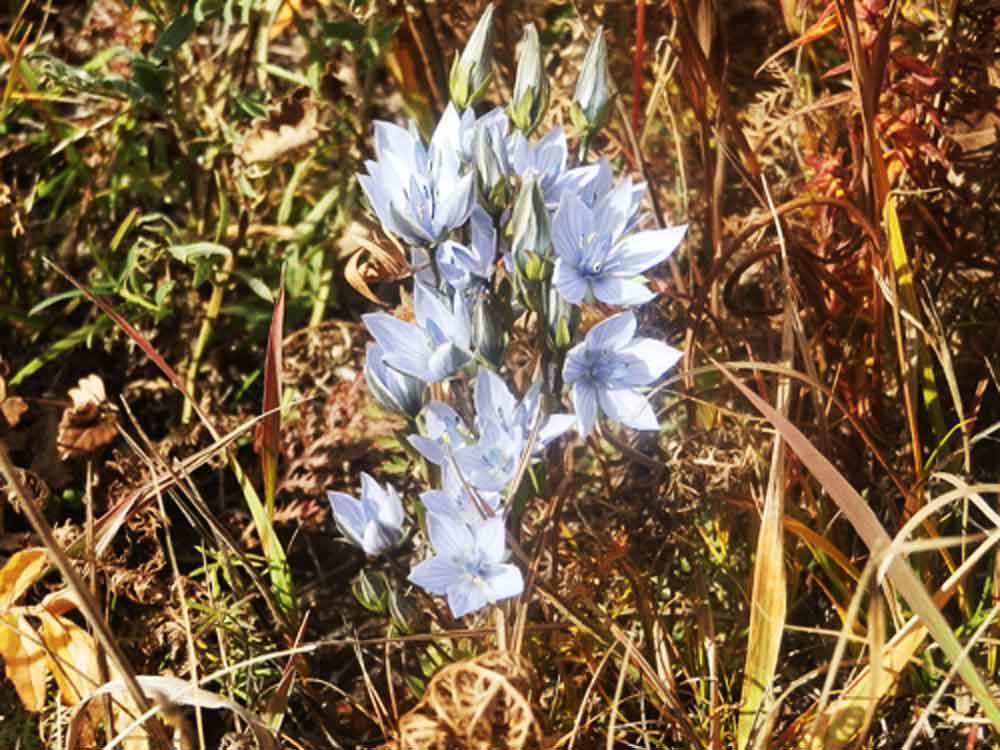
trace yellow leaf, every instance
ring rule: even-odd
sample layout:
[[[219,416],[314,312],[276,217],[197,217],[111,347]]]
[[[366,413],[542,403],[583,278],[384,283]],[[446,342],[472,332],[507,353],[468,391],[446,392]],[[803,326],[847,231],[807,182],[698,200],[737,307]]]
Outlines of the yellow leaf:
[[[95,641],[88,633],[70,620],[53,614],[47,610],[39,609],[38,614],[42,622],[42,637],[49,651],[49,666],[55,678],[64,704],[72,705],[90,696],[101,683]]]
[[[43,547],[33,547],[16,552],[0,570],[0,611],[7,609],[17,601],[44,573],[47,567],[47,553]]]
[[[29,711],[36,712],[41,710],[45,703],[47,667],[45,651],[39,641],[39,637],[23,613],[16,611],[0,615],[0,657],[4,659],[6,675],[13,685],[25,708]]]

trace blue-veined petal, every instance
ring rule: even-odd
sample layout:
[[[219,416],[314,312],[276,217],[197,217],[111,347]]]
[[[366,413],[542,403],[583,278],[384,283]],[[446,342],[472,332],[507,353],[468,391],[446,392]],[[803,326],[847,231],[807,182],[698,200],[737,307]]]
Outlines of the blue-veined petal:
[[[619,351],[623,358],[634,358],[633,362],[637,361],[642,366],[637,366],[630,363],[627,383],[631,385],[646,385],[656,380],[677,364],[684,353],[660,341],[650,338],[637,338]]]
[[[620,241],[609,253],[607,266],[610,272],[626,276],[638,275],[650,268],[661,263],[677,249],[686,234],[687,226],[683,225],[665,229],[638,232]]]
[[[599,323],[589,330],[585,338],[586,348],[592,352],[601,351],[611,351],[619,349],[631,341],[636,331],[637,322],[633,313],[626,311],[612,316]]]
[[[487,588],[487,597],[494,602],[514,597],[523,593],[524,585],[523,577],[520,570],[515,565],[508,563],[504,563],[496,565],[490,565],[485,574],[484,578]]]
[[[359,547],[363,547],[364,530],[367,523],[361,502],[351,496],[344,493],[330,491],[326,493],[331,505],[336,525],[350,542]]]
[[[599,389],[598,394],[601,410],[612,420],[638,430],[659,430],[659,423],[646,397],[630,389]]]
[[[486,563],[500,563],[506,559],[506,528],[502,517],[496,516],[482,522],[476,529],[476,545],[477,559]]]
[[[448,604],[453,616],[459,618],[483,608],[488,602],[487,596],[483,586],[478,585],[469,580],[451,585],[447,591]]]
[[[581,380],[573,385],[571,392],[575,415],[579,423],[581,436],[586,437],[592,432],[597,420],[597,394],[593,384],[585,380]]]
[[[426,361],[431,353],[425,336],[418,326],[400,320],[386,313],[371,313],[362,316],[362,320],[367,328],[386,354],[386,359],[391,355],[402,355],[409,358]]]
[[[590,281],[582,276],[577,268],[565,259],[561,257],[556,260],[553,273],[553,283],[560,295],[571,304],[581,305],[588,297],[591,291]]]
[[[410,582],[434,594],[442,595],[446,593],[449,587],[455,584],[463,574],[462,570],[445,557],[436,556],[420,563],[412,569],[408,577]]]
[[[467,525],[444,515],[427,513],[427,530],[431,543],[438,555],[451,559],[465,559],[469,557],[475,548],[475,540]]]
[[[605,275],[592,280],[593,297],[606,304],[627,307],[632,307],[644,304],[655,298],[655,294],[648,289],[644,284],[634,280],[615,276]]]

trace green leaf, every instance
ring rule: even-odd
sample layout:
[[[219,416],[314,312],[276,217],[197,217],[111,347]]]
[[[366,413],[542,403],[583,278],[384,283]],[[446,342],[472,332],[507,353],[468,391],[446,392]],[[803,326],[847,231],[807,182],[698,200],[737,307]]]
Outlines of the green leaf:
[[[204,241],[200,242],[182,245],[172,245],[168,249],[172,256],[178,260],[187,263],[192,263],[212,257],[219,257],[226,258],[231,256],[231,251],[226,247],[216,243]]]
[[[156,41],[152,50],[149,54],[149,59],[155,63],[159,64],[171,58],[186,41],[191,37],[196,27],[193,13],[185,13],[170,22]]]

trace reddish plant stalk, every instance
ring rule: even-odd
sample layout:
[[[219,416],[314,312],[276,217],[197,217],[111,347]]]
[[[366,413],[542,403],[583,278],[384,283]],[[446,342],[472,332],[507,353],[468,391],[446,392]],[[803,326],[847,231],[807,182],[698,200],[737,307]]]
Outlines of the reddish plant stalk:
[[[634,90],[631,111],[631,124],[634,132],[638,134],[640,130],[640,120],[642,105],[642,75],[645,33],[645,15],[646,5],[645,0],[636,0],[635,27],[635,47],[633,61],[633,86]]]

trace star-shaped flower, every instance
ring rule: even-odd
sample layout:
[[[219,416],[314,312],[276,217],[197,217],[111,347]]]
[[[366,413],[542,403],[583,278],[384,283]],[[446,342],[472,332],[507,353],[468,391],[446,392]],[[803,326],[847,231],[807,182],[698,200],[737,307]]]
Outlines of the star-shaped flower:
[[[654,382],[678,362],[683,353],[653,338],[635,337],[636,319],[632,312],[623,312],[606,319],[589,330],[584,341],[568,351],[563,373],[564,382],[571,387],[571,395],[582,436],[590,435],[600,412],[612,420],[637,430],[657,430],[660,425],[646,397],[636,389]]]
[[[554,284],[562,297],[575,305],[595,299],[610,305],[634,306],[647,302],[655,296],[645,285],[640,275],[648,269],[664,261],[679,245],[686,231],[686,226],[626,234],[635,216],[634,188],[631,179],[627,178],[590,207],[574,193],[564,193],[552,222],[552,237],[557,256],[554,272]]]
[[[418,564],[411,572],[408,580],[433,594],[446,595],[451,613],[457,618],[483,608],[488,604],[522,594],[524,584],[521,572],[515,565],[507,562],[504,520],[498,516],[472,526],[444,515],[427,513],[428,536],[437,555]]]
[[[373,313],[362,316],[362,320],[384,351],[383,360],[387,366],[428,383],[440,382],[469,362],[471,341],[471,321],[468,309],[462,295],[456,294],[449,303],[443,295],[417,282],[414,293],[414,312],[417,324],[404,322],[386,313]]]

